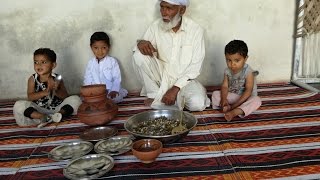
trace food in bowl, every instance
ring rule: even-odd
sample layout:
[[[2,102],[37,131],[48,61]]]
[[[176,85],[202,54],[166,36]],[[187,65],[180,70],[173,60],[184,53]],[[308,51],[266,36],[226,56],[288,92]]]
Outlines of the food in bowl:
[[[176,141],[186,136],[190,131],[192,129],[197,125],[197,118],[192,114],[188,112],[184,111],[183,112],[183,123],[181,124],[185,124],[187,128],[188,129],[177,134],[173,134],[172,132],[168,133],[170,135],[146,135],[139,133],[133,132],[133,128],[137,127],[141,122],[148,121],[159,117],[164,116],[169,119],[174,120],[180,119],[181,117],[181,111],[177,110],[167,110],[163,109],[161,110],[151,110],[142,112],[134,115],[128,118],[124,125],[124,127],[128,133],[129,133],[138,139],[146,139],[150,138],[159,140],[163,143],[171,143]]]
[[[147,121],[143,121],[137,124],[137,126],[132,128],[133,132],[136,133],[144,135],[161,136],[167,135],[171,135],[172,131],[172,129],[178,126],[179,126],[179,121],[178,119],[174,119],[168,118],[166,116],[163,116],[151,119],[150,119]],[[187,128],[187,127],[185,123],[182,123],[182,126],[184,126],[186,130]]]
[[[163,146],[161,142],[161,141],[154,139],[142,139],[133,143],[132,148],[133,155],[143,162],[144,163],[151,163],[155,161],[157,157],[161,154]]]

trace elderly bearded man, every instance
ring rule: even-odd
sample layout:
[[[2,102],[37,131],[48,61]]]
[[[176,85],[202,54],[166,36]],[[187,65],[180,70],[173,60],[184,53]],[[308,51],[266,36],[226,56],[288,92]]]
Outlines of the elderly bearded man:
[[[162,17],[153,23],[147,30],[142,39],[138,41],[137,45],[134,49],[133,64],[135,71],[143,84],[141,95],[149,97],[145,101],[145,105],[150,106],[155,109],[182,109],[185,107],[191,111],[201,111],[210,105],[210,100],[206,94],[206,90],[196,79],[200,73],[205,54],[204,35],[203,29],[193,21],[184,15],[186,8],[189,4],[189,0],[160,0],[160,11]]]

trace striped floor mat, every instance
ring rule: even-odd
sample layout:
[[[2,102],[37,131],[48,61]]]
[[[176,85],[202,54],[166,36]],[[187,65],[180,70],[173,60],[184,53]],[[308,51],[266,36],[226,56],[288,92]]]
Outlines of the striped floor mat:
[[[202,112],[191,112],[198,118],[198,124],[186,137],[177,142],[164,145],[163,153],[158,157],[156,162],[149,164],[140,163],[133,155],[131,151],[115,157],[115,165],[112,170],[99,179],[241,179],[320,179],[320,95],[286,83],[281,84],[261,84],[258,88],[259,95],[262,99],[262,105],[259,110],[244,119],[236,118],[230,122],[225,121],[221,112],[208,108]],[[64,143],[79,141],[79,134],[89,127],[82,123],[74,116],[64,121],[39,129],[35,127],[18,127],[15,123],[12,113],[13,101],[1,101],[0,109],[0,179],[65,179],[62,172],[63,167],[69,162],[57,162],[47,158],[47,153],[55,147]],[[116,127],[119,131],[118,135],[128,134],[123,128],[123,124],[130,116],[151,109],[143,105],[144,97],[140,97],[136,94],[131,94],[119,106],[119,115],[108,125]],[[218,87],[208,87],[208,97]]]

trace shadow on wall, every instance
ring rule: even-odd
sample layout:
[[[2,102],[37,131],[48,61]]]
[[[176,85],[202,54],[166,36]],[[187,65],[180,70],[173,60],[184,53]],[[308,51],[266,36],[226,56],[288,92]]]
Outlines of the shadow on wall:
[[[0,22],[1,42],[8,44],[9,48],[12,49],[12,53],[23,54],[29,54],[39,47],[48,47],[60,52],[67,51],[74,43],[78,41],[85,31],[89,31],[104,30],[104,31],[113,29],[114,25],[113,19],[110,13],[102,6],[97,5],[95,8],[89,9],[85,14],[78,12],[65,17],[56,17],[58,16],[49,17],[44,15],[46,9],[38,10],[29,8],[27,9],[21,9],[8,14],[0,14]],[[98,16],[103,12],[104,16]],[[101,23],[103,22],[109,22],[107,23]]]
[[[47,47],[53,49],[61,59],[58,59],[58,66],[55,72],[57,72],[68,78],[64,78],[67,88],[70,93],[78,93],[79,89],[82,84],[82,78],[84,69],[79,64],[79,57],[75,57],[73,54],[76,50],[73,49],[78,41],[86,32],[103,31],[111,31],[114,27],[114,23],[112,15],[102,3],[96,3],[91,9],[87,9],[85,13],[80,11],[76,12],[68,13],[68,16],[60,15],[48,15],[45,8],[40,9],[32,8],[21,9],[8,13],[0,13],[0,42],[7,45],[9,52],[17,65],[32,63],[32,61],[25,61],[27,58],[13,58],[16,57],[25,57],[30,58],[35,50],[41,47]],[[26,93],[26,86],[23,90],[19,90],[18,94]],[[85,57],[81,57],[81,61],[87,61],[87,56]],[[3,80],[2,84],[10,83],[10,81]],[[83,47],[88,47],[88,43],[83,45]],[[22,69],[30,66],[21,66]],[[87,37],[89,42],[89,37]]]

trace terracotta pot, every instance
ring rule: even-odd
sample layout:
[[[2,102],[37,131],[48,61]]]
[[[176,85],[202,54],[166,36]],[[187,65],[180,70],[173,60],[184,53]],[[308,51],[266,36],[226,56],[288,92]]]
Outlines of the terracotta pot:
[[[159,140],[153,139],[142,139],[133,143],[132,148],[133,155],[139,159],[144,163],[151,163],[156,160],[157,157],[161,154],[163,146],[161,142]]]
[[[103,94],[105,97],[106,95],[106,85],[104,84],[93,84],[95,85],[91,85],[81,86],[80,91],[80,95],[84,97],[95,96],[101,96]]]
[[[99,94],[101,95],[93,96],[82,96],[84,102],[88,102],[90,103],[103,101],[107,99],[106,94]]]
[[[108,123],[114,119],[118,112],[118,106],[111,101],[113,100],[107,99],[104,100],[99,102],[89,103],[91,102],[84,102],[79,106],[78,113],[78,117],[80,121],[88,125],[93,126],[103,125]]]

